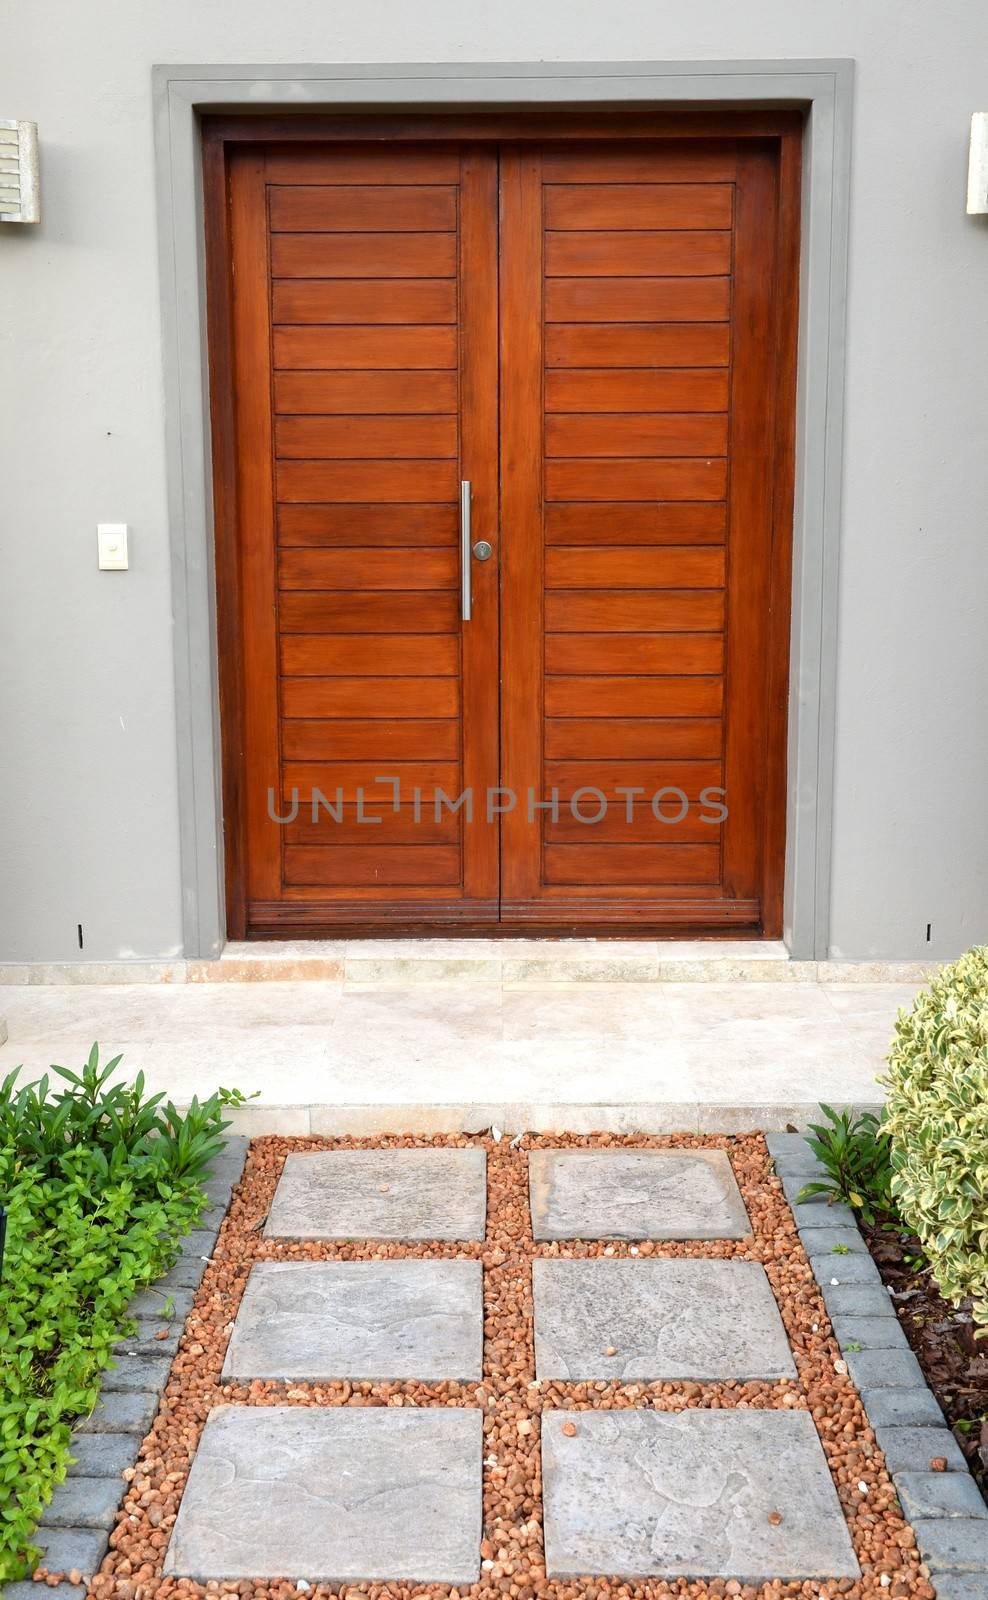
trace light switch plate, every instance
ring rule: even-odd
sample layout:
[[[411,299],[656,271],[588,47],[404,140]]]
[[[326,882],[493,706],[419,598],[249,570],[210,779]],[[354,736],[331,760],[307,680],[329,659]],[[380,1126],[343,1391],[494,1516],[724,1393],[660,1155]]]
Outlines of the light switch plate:
[[[98,544],[98,566],[100,570],[125,570],[129,567],[128,550],[128,524],[99,524],[97,528]]]

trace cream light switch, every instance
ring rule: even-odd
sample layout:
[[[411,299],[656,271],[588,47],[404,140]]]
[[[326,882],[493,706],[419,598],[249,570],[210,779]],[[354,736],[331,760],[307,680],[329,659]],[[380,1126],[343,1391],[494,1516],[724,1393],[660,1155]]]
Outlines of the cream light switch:
[[[125,570],[129,567],[128,550],[128,524],[99,524],[97,528],[98,542],[98,566],[100,570]]]

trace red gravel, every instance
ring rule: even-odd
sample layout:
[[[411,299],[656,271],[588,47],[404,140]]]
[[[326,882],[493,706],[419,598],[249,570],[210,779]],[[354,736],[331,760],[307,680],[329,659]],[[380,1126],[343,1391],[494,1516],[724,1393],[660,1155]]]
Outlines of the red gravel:
[[[202,1584],[161,1576],[163,1558],[196,1445],[210,1408],[217,1403],[324,1405],[469,1405],[485,1411],[484,1533],[481,1582],[462,1593],[484,1600],[649,1600],[661,1596],[743,1596],[747,1600],[831,1600],[840,1594],[854,1600],[934,1600],[934,1589],[919,1558],[855,1388],[847,1375],[834,1370],[839,1354],[820,1295],[760,1134],[730,1137],[576,1135],[526,1136],[517,1149],[486,1137],[257,1138],[187,1325],[156,1420],[142,1447],[101,1571],[91,1581],[88,1600],[189,1600],[233,1592],[250,1600],[285,1600],[296,1594],[295,1584],[249,1581]],[[862,1579],[741,1585],[734,1580],[549,1581],[543,1559],[539,1424],[543,1408],[634,1408],[668,1409],[736,1407],[809,1409],[813,1415],[862,1568]],[[530,1263],[533,1256],[629,1255],[633,1248],[641,1256],[755,1259],[765,1266],[794,1351],[799,1380],[746,1383],[535,1383]],[[251,1265],[263,1259],[371,1259],[392,1256],[472,1257],[484,1261],[485,1327],[484,1380],[479,1384],[435,1383],[221,1384],[220,1374],[228,1338]],[[473,1145],[488,1149],[488,1237],[475,1244],[320,1243],[264,1240],[260,1233],[286,1154],[301,1149]],[[636,1148],[719,1148],[728,1151],[753,1225],[753,1238],[738,1242],[532,1243],[527,1192],[527,1149],[583,1145]],[[412,1594],[457,1595],[445,1585],[365,1584],[313,1588],[316,1600],[335,1594],[400,1600]]]

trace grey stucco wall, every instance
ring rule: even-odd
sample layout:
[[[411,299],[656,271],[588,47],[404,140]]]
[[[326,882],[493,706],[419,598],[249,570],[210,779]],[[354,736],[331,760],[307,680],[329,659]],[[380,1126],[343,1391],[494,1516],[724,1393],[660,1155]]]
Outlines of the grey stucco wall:
[[[328,7],[319,0],[172,0],[134,6],[127,0],[8,0],[3,9],[0,115],[35,118],[42,128],[42,227],[0,227],[0,306],[5,340],[2,457],[4,659],[0,684],[0,958],[77,960],[77,923],[84,924],[86,958],[169,956],[182,947],[150,68],[155,62],[493,61],[854,57],[857,64],[852,196],[831,951],[844,957],[948,957],[988,932],[988,831],[985,827],[988,546],[988,226],[963,214],[969,113],[985,108],[988,13],[979,0],[795,0],[700,0],[685,8],[632,0],[593,3],[466,0],[374,0]],[[126,520],[133,529],[130,573],[98,573],[94,559],[97,520]]]

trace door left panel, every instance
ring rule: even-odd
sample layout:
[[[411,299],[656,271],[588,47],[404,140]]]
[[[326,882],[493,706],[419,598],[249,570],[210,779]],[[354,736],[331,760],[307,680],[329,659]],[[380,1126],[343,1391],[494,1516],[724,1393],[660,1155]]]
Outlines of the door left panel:
[[[497,523],[495,162],[491,156],[448,148],[281,145],[237,149],[229,161],[230,363],[235,430],[240,742],[241,871],[246,933],[493,920],[497,911],[497,831],[435,800],[497,783],[497,574],[476,574],[471,622],[460,622],[459,485],[472,481],[474,534],[490,537]]]

